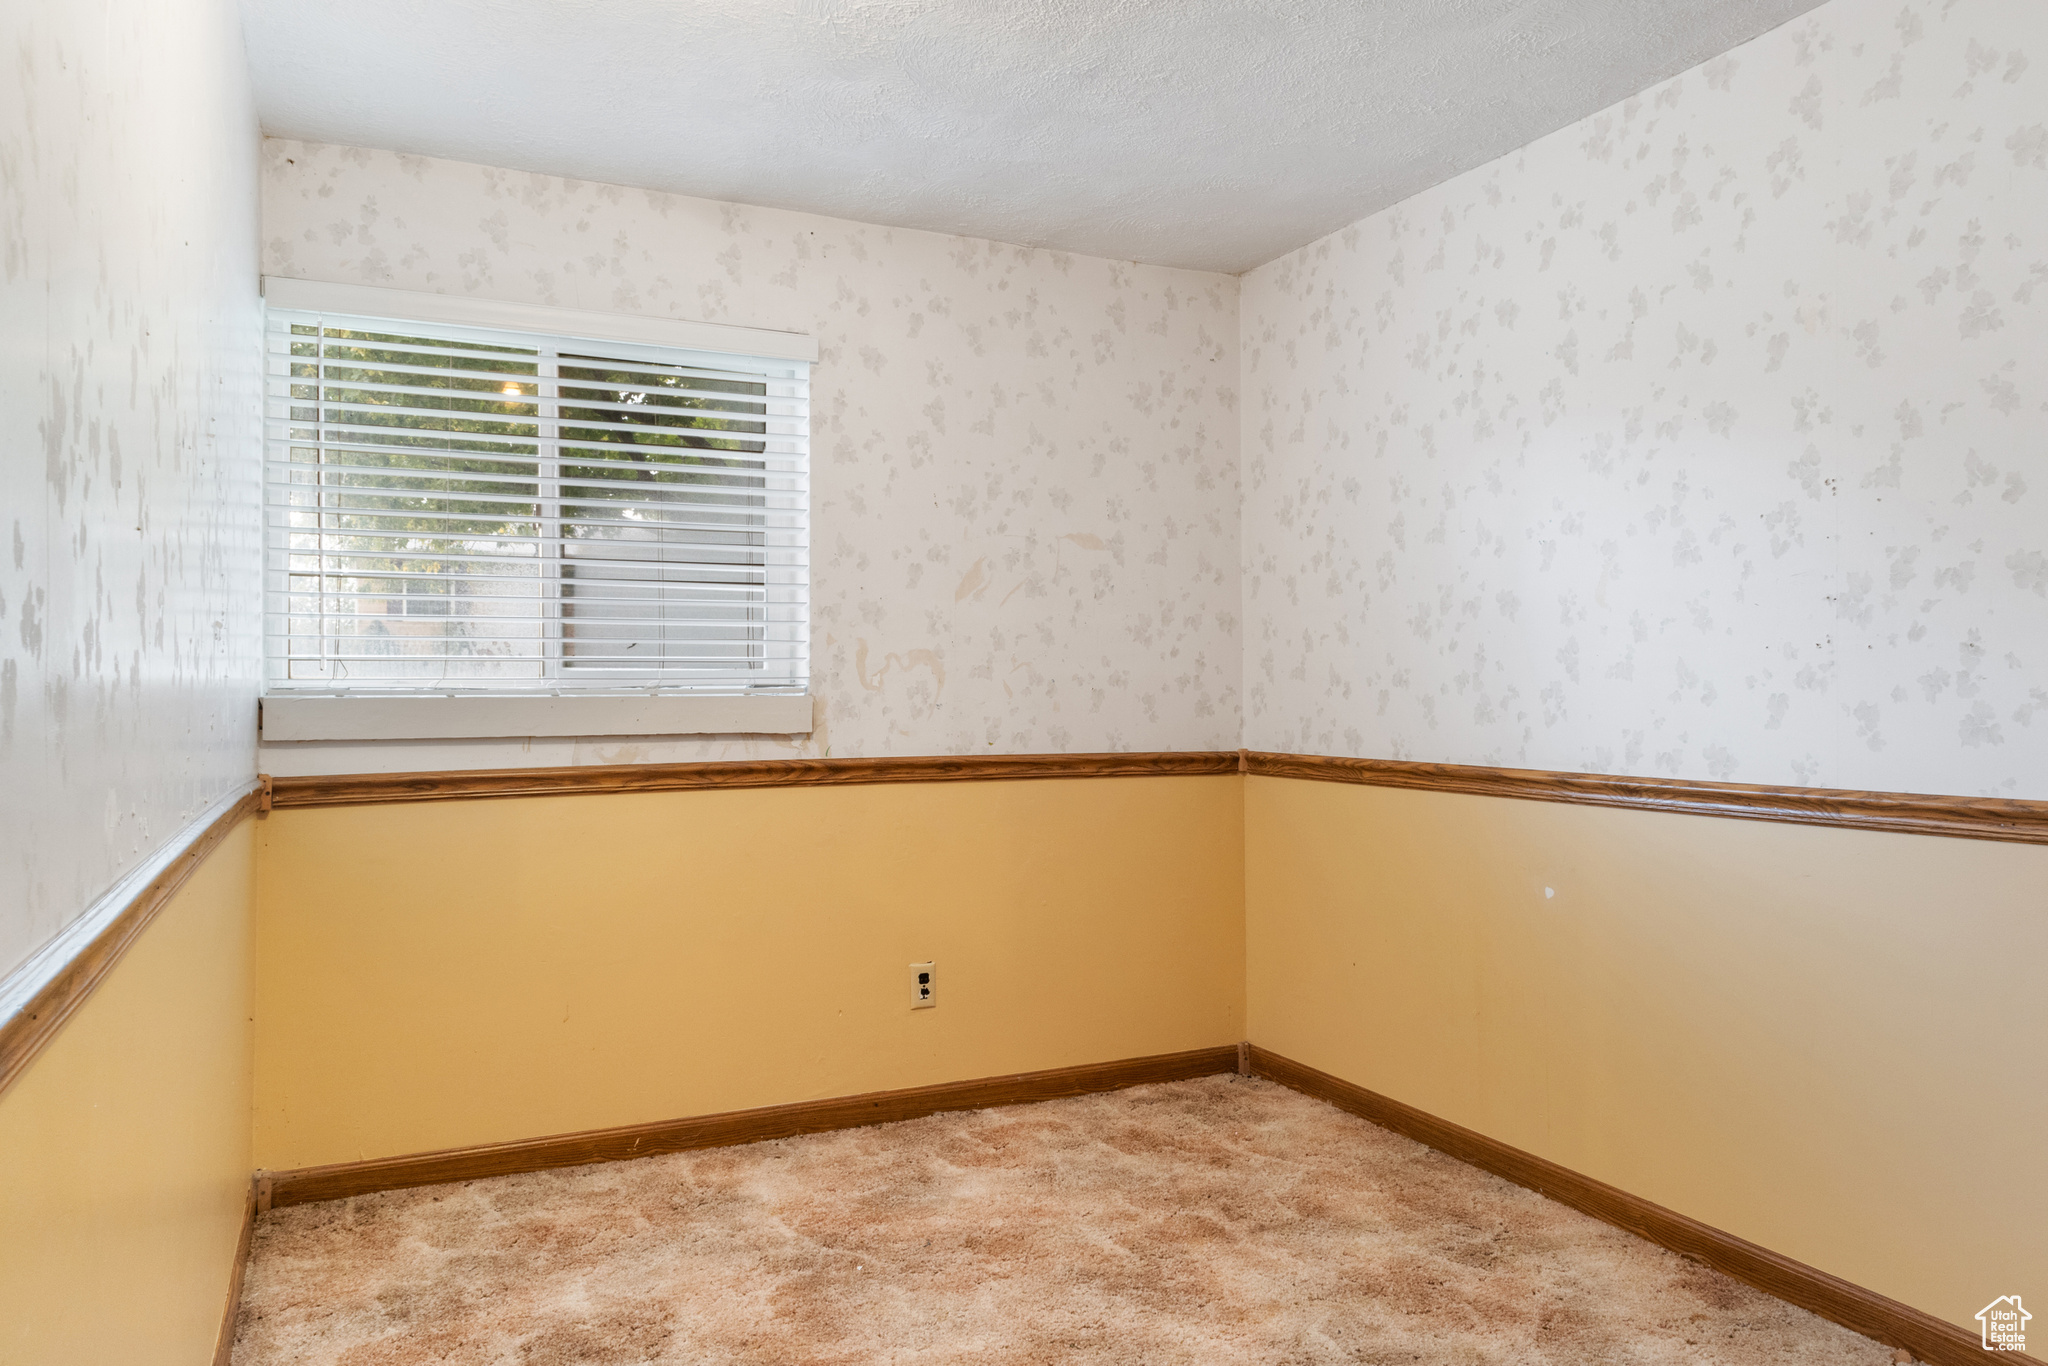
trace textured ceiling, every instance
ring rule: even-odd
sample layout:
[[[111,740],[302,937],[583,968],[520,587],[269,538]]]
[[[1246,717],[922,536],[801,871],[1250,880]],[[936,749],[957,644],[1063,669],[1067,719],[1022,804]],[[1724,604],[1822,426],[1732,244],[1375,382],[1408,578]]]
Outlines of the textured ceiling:
[[[1239,272],[1565,125],[1815,7],[1810,0],[664,0],[243,0],[262,126],[275,135],[368,146],[1155,263]]]

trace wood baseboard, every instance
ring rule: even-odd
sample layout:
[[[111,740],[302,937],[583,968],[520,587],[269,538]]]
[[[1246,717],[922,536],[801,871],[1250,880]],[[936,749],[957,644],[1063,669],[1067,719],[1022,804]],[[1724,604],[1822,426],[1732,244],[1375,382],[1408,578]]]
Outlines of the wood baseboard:
[[[215,1366],[227,1366],[253,1220],[258,1210],[413,1187],[635,1158],[906,1120],[943,1112],[1032,1102],[1238,1071],[1278,1082],[1714,1268],[1750,1286],[1889,1345],[1906,1349],[1931,1366],[1963,1366],[1983,1359],[1979,1340],[1952,1324],[1531,1154],[1257,1046],[1242,1044],[1094,1064],[359,1162],[258,1173],[252,1188]]]
[[[380,1191],[627,1159],[913,1119],[941,1112],[984,1108],[1111,1091],[1137,1085],[1180,1080],[1234,1071],[1239,1061],[1236,1044],[1169,1054],[793,1104],[375,1160],[259,1173],[269,1208],[342,1198]]]
[[[1249,1048],[1251,1073],[1290,1087],[1709,1266],[1759,1290],[1891,1346],[1904,1348],[1931,1366],[1959,1366],[1985,1360],[1979,1338],[1950,1323],[1534,1155],[1254,1045]],[[2036,1358],[2014,1354],[2003,1359],[2024,1363]]]
[[[253,1238],[254,1223],[258,1212],[258,1185],[253,1178],[246,1199],[242,1223],[229,1283],[213,1361],[214,1366],[230,1366],[234,1343],[240,1301]]]

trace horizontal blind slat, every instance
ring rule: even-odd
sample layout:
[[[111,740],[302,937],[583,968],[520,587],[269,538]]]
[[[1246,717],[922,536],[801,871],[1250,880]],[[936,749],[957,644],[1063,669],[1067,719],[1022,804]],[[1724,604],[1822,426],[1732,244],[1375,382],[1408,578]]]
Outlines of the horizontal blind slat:
[[[571,509],[545,514],[528,509],[519,513],[509,501],[501,514],[327,504],[272,504],[273,525],[310,535],[426,535],[418,530],[384,532],[360,523],[416,522],[431,516],[444,528],[431,534],[480,540],[529,539],[538,533],[533,528],[598,528],[628,531],[660,543],[721,543],[726,536],[790,529],[795,519],[757,516],[753,509],[578,498]],[[488,526],[520,527],[524,530],[503,532],[481,529]],[[598,515],[617,510],[623,515]]]
[[[400,366],[363,367],[365,373],[447,379],[460,383],[458,388],[393,383],[390,379],[345,379],[311,373],[316,367],[323,371],[345,367],[307,357],[301,362],[310,373],[290,377],[288,402],[359,403],[345,396],[365,393],[460,399],[506,407],[536,407],[539,381],[531,365],[522,374],[505,371],[476,372],[451,368]],[[785,396],[749,395],[744,397],[713,390],[649,385],[653,398],[636,401],[596,397],[608,390],[586,389],[572,382],[561,401],[572,408],[670,416],[736,416],[752,421],[764,414],[773,418],[801,415],[802,401]],[[675,400],[699,400],[711,407],[684,406]]]
[[[525,594],[537,597],[536,575],[434,573],[381,569],[366,573],[331,568],[326,570],[289,568],[272,565],[270,572],[289,581],[325,579],[359,582],[471,583],[497,586],[526,585]],[[326,589],[271,589],[270,613],[291,610],[278,604],[284,599],[346,597],[385,602],[398,595],[389,591],[352,593]],[[763,595],[766,585],[761,583],[707,582],[701,581],[687,585],[691,597],[715,594],[730,597],[744,594]],[[808,594],[800,584],[784,585],[775,598],[778,605],[792,605],[799,608],[808,601]],[[469,594],[473,598],[487,598],[493,594]]]
[[[302,476],[319,470],[418,477],[534,478],[540,456],[529,452],[468,450],[439,447],[395,447],[389,444],[348,442],[309,436],[276,438],[276,442],[289,450],[272,465],[273,472],[294,472]],[[722,480],[734,483],[802,472],[802,451],[797,449],[751,453],[744,467],[710,463],[695,453],[699,448],[591,446],[572,442],[566,448],[579,453],[565,461],[574,467],[663,473],[694,472],[717,475]],[[395,451],[417,461],[471,461],[469,468],[443,469],[422,465],[404,466],[316,462],[315,456],[338,451],[387,457]],[[581,452],[596,450],[673,455],[686,450],[694,453],[686,460],[639,461],[614,457],[596,461]],[[518,467],[514,469],[482,470],[474,467],[480,463]]]

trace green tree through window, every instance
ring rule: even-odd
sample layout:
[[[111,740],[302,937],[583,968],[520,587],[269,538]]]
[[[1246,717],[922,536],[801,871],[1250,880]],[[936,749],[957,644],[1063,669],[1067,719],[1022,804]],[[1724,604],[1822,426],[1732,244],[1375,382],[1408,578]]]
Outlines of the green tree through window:
[[[481,684],[567,678],[615,679],[627,685],[758,670],[771,607],[765,570],[769,534],[767,382],[672,364],[442,336],[291,323],[284,475],[288,642],[293,680]]]

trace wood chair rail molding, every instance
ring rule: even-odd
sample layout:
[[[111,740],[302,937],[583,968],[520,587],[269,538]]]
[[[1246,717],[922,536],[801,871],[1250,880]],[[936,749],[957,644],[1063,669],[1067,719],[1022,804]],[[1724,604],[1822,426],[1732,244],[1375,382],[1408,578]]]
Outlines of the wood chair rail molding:
[[[864,785],[884,783],[1230,774],[1240,770],[1237,752],[1193,751],[1048,755],[988,755],[762,760],[317,776],[280,776],[272,779],[272,802],[278,808],[464,799],[771,787]]]
[[[287,777],[270,779],[269,804],[281,808],[556,795],[921,782],[1148,776],[1203,776],[1232,773],[1645,810],[1660,812],[2024,843],[2048,843],[2048,802],[1743,784],[1303,755],[1242,750],[1055,755],[947,756],[769,760]]]
[[[375,1160],[257,1173],[258,1204],[265,1209],[396,1189],[621,1160],[900,1121],[950,1111],[977,1109],[1105,1092],[1143,1084],[1181,1080],[1237,1070],[1239,1046],[1226,1046],[814,1101]]]
[[[2048,843],[2048,801],[2041,801],[1772,786],[1245,751],[1244,771],[1256,775],[1731,818],[2022,843]]]
[[[211,822],[134,895],[97,935],[84,944],[20,1009],[0,1022],[0,1094],[4,1094],[60,1031],[201,864],[240,822],[258,811],[261,786],[253,786]]]
[[[6,1091],[212,849],[245,817],[280,808],[530,796],[918,782],[1244,774],[1902,833],[2048,845],[2048,802],[1768,786],[1316,756],[1241,750],[1057,755],[945,756],[778,760],[291,777],[265,776],[184,850],[20,1009],[0,1022],[0,1094]]]
[[[1251,1074],[1283,1084],[1706,1265],[1750,1286],[1893,1347],[1904,1348],[1932,1366],[1961,1366],[1986,1359],[1978,1336],[1941,1319],[1509,1145],[1252,1044],[1248,1049]],[[2016,1354],[2007,1359],[2021,1364],[2036,1358]]]

